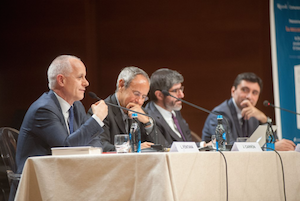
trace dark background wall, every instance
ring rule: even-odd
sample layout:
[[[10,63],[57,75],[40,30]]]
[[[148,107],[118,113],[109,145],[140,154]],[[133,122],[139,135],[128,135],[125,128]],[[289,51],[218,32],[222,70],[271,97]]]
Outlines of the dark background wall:
[[[270,54],[269,13],[269,0],[237,0],[225,1],[221,0],[211,1],[198,0],[182,1],[161,0],[141,1],[72,0],[56,1],[38,0],[40,1],[2,1],[0,8],[1,26],[0,69],[0,126],[10,126],[18,129],[21,121],[20,117],[28,108],[44,91],[48,91],[46,72],[49,65],[54,58],[61,54],[71,54],[80,57],[87,66],[87,75],[90,85],[87,90],[96,92],[100,98],[105,98],[114,91],[117,75],[123,67],[131,65],[138,66],[146,71],[149,75],[157,69],[163,67],[174,69],[182,73],[185,78],[185,100],[189,101],[210,110],[224,100],[230,97],[230,89],[234,79],[238,73],[249,71],[254,72],[264,80],[264,89],[257,106],[269,116],[274,117],[274,111],[270,108],[263,107],[262,102],[266,99],[273,101],[271,61]],[[191,129],[200,135],[207,114],[184,105],[182,113],[189,124]],[[82,101],[87,110],[94,100],[87,96]]]

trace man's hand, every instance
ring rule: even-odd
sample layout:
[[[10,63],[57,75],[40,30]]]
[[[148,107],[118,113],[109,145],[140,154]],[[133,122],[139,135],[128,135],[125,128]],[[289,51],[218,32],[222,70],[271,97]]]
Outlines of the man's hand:
[[[281,139],[283,140],[279,140],[275,142],[275,150],[280,151],[294,151],[296,146],[293,141],[285,139]]]
[[[262,112],[252,105],[250,101],[246,99],[247,100],[242,101],[241,103],[241,107],[243,108],[241,112],[242,115],[245,120],[249,120],[252,117],[254,117],[262,123],[266,123],[267,121],[267,116]]]
[[[153,146],[154,144],[150,142],[144,142],[142,143],[141,144],[141,149],[150,148],[152,144]]]
[[[141,106],[135,103],[130,102],[126,107],[126,108],[136,111],[140,113],[144,114],[146,113],[142,110]],[[138,113],[138,119],[140,122],[145,124],[145,123],[149,122],[149,117],[148,117],[144,115],[139,115]],[[129,111],[128,110],[128,115],[131,119],[131,116],[133,112]]]
[[[108,108],[106,104],[102,99],[101,101],[99,101],[94,104],[92,104],[91,109],[92,107],[93,114],[94,114],[99,117],[102,122],[106,117],[108,113]]]

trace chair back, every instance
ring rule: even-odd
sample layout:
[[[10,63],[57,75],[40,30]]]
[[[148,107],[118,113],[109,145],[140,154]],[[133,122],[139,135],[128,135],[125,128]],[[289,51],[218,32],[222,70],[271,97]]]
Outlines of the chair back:
[[[0,128],[0,145],[1,157],[6,168],[7,173],[9,181],[10,184],[12,179],[13,180],[19,180],[20,178],[20,174],[15,174],[16,170],[17,170],[15,160],[17,144],[17,139],[19,132],[18,130],[11,128],[7,127],[4,127]]]

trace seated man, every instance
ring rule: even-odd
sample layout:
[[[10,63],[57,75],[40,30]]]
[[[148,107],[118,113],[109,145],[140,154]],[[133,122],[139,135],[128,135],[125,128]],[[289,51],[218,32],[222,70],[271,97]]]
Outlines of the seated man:
[[[139,68],[135,67],[125,67],[120,73],[117,80],[116,88],[116,92],[105,99],[105,102],[110,103],[136,111],[140,113],[145,113],[142,107],[143,103],[148,99],[147,95],[150,87],[150,81],[148,76],[146,72]],[[108,115],[104,121],[105,126],[103,128],[104,132],[100,134],[100,140],[103,145],[103,152],[111,151],[115,151],[114,140],[114,136],[117,134],[124,134],[129,133],[131,119],[131,115],[133,112],[125,110],[109,105],[108,106]],[[153,123],[150,117],[138,114],[138,118],[141,131],[141,148],[148,148],[153,145],[154,139],[154,134]],[[88,114],[92,115],[92,111],[90,109]]]
[[[262,89],[262,80],[258,76],[253,73],[241,73],[236,78],[231,89],[231,93],[232,99],[226,100],[218,106],[213,109],[213,112],[221,114],[228,120],[228,124],[230,127],[228,130],[229,135],[227,137],[229,138],[230,144],[234,143],[238,137],[250,137],[259,125],[267,123],[269,118],[261,111],[255,107]],[[211,141],[211,135],[215,133],[215,129],[217,124],[217,119],[215,114],[209,114],[206,120],[202,133],[202,139],[207,142]],[[275,149],[280,151],[289,150],[295,150],[295,144],[289,140],[283,139],[281,140],[276,140],[275,145]],[[224,123],[224,127],[228,126]]]
[[[151,75],[151,82],[149,95],[151,101],[145,106],[150,115],[155,118],[157,126],[161,133],[163,137],[160,141],[165,147],[170,147],[174,141],[192,141],[191,132],[188,125],[182,116],[180,112],[182,106],[182,102],[170,96],[165,96],[160,90],[166,90],[172,95],[181,99],[184,97],[183,88],[182,83],[184,80],[183,76],[176,71],[164,68],[156,71]]]
[[[86,79],[86,68],[81,60],[75,56],[63,55],[53,60],[48,69],[48,79],[50,91],[45,93],[30,106],[25,116],[19,133],[17,145],[16,157],[17,173],[21,173],[26,159],[31,156],[36,156],[51,155],[51,148],[65,146],[85,146],[92,142],[99,132],[103,132],[103,120],[107,115],[108,110],[104,101],[99,101],[91,106],[94,114],[90,119],[86,114],[85,109],[80,101],[84,98],[85,88],[90,84]],[[10,200],[13,200],[14,190],[12,186]]]

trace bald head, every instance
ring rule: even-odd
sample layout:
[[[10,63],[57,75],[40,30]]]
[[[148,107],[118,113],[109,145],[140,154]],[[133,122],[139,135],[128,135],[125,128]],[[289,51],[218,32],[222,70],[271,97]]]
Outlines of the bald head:
[[[56,80],[57,75],[61,74],[67,76],[72,72],[72,66],[70,60],[73,63],[80,60],[78,57],[70,55],[62,55],[55,58],[50,65],[48,69],[47,75],[48,75],[48,88],[54,90],[57,84],[57,78]]]

